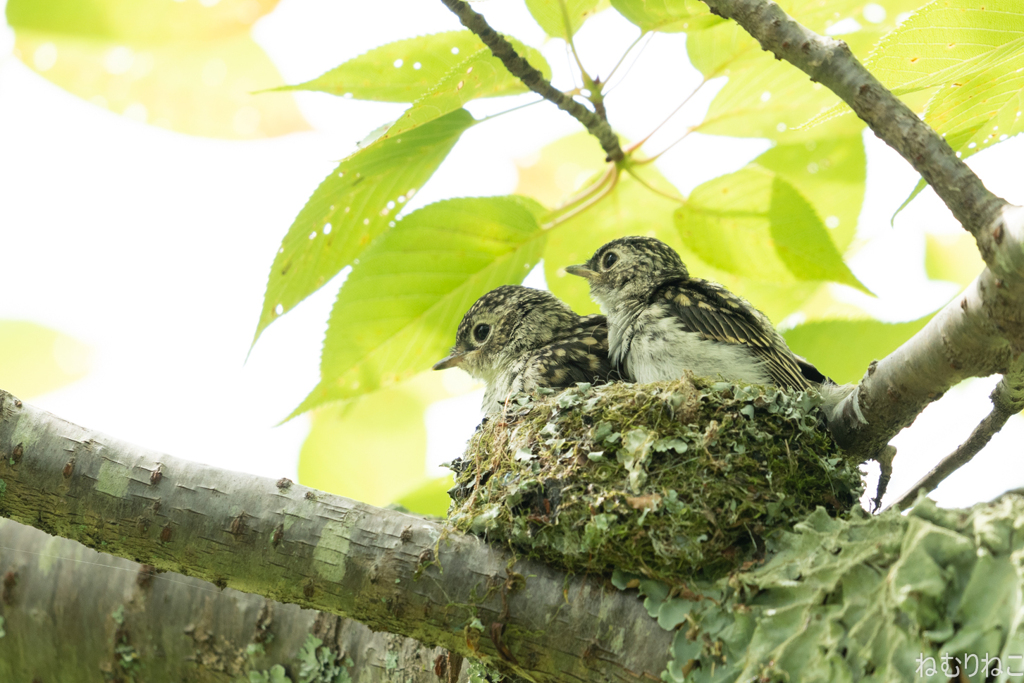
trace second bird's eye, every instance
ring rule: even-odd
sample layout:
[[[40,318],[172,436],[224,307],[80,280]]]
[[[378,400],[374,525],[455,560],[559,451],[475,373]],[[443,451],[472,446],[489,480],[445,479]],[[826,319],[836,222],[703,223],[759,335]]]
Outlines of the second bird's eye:
[[[602,259],[602,267],[605,269],[609,269],[618,261],[618,257],[616,253],[612,252],[608,252]]]
[[[479,344],[485,341],[489,335],[491,327],[487,324],[479,324],[474,328],[473,333],[474,338]]]

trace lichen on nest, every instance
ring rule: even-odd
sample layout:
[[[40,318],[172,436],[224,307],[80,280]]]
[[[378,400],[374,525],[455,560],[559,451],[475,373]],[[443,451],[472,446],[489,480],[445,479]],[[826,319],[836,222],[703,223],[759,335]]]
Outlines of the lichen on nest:
[[[620,383],[594,387],[584,384],[542,397],[518,396],[503,415],[491,417],[473,434],[464,456],[450,465],[456,474],[449,525],[507,543],[518,553],[572,570],[609,573],[615,568],[674,583],[693,578],[714,578],[763,556],[765,538],[822,506],[834,514],[846,512],[857,503],[862,486],[857,464],[843,457],[822,423],[818,394],[688,377],[675,381],[641,385]]]

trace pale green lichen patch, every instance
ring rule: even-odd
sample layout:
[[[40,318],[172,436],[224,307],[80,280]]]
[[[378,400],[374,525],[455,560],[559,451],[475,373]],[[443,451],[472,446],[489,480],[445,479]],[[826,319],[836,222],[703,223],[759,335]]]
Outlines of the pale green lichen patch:
[[[669,681],[876,681],[956,681],[1015,680],[1024,670],[1024,563],[1024,495],[1010,492],[994,503],[978,505],[969,510],[942,510],[923,498],[906,518],[894,511],[875,518],[857,512],[847,520],[832,519],[820,508],[788,532],[775,533],[768,542],[769,560],[752,571],[732,574],[713,583],[691,583],[687,596],[673,595],[665,584],[617,572],[612,581],[620,588],[637,587],[645,594],[648,610],[664,628],[675,629],[673,660],[662,678]]]
[[[120,463],[110,460],[104,460],[101,465],[98,477],[95,486],[96,490],[118,498],[124,497],[127,493],[131,472],[130,468]]]
[[[676,583],[696,576],[715,577],[764,555],[766,537],[821,506],[839,514],[855,506],[862,487],[857,464],[844,458],[821,423],[820,397],[813,393],[686,378],[677,381],[644,385],[616,384],[593,388],[586,384],[535,400],[524,397],[503,416],[489,419],[471,439],[465,456],[451,465],[457,474],[449,522],[457,528],[507,542],[520,553],[574,570],[609,572],[616,568]]]
[[[329,521],[324,526],[317,544],[313,552],[314,567],[322,577],[335,583],[340,583],[344,577],[346,570],[345,558],[348,554],[349,542],[348,535],[351,531],[351,523],[346,520],[339,521]]]

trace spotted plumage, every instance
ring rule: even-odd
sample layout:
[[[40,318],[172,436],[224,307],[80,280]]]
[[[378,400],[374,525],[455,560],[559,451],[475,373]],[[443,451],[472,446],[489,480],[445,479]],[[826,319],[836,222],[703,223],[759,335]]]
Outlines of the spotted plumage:
[[[484,295],[465,314],[456,332],[456,343],[449,356],[434,365],[434,370],[458,366],[486,384],[482,408],[486,414],[500,411],[509,396],[521,392],[532,392],[541,387],[559,388],[573,385],[578,382],[602,382],[611,379],[613,375],[608,357],[608,329],[605,317],[600,315],[579,316],[564,303],[548,292],[519,286],[502,286]]]
[[[623,237],[601,247],[585,265],[567,267],[566,271],[586,278],[590,282],[591,295],[608,318],[610,330],[610,359],[626,378],[641,382],[675,379],[687,370],[699,375],[800,389],[805,389],[828,380],[809,363],[793,354],[766,316],[744,300],[714,282],[691,277],[677,253],[661,241],[646,237]]]

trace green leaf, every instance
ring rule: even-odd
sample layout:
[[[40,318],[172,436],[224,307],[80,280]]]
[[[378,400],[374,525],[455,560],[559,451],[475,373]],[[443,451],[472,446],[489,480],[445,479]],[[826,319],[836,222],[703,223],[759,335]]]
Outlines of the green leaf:
[[[453,476],[449,475],[427,480],[396,500],[396,503],[417,514],[434,516],[442,518],[446,516],[450,501],[448,490],[454,486]]]
[[[167,2],[158,3],[123,0],[11,0],[6,7],[8,22],[15,31],[15,53],[40,75],[75,95],[130,118],[193,135],[246,139],[280,135],[309,128],[290,95],[252,96],[253,90],[277,86],[282,81],[273,63],[249,34],[253,23],[274,8],[277,0],[222,0],[209,8],[199,3]]]
[[[52,391],[84,377],[89,371],[92,352],[90,347],[74,338],[44,326],[32,322],[2,320],[0,324],[0,388],[25,399]]]
[[[869,290],[859,282],[846,265],[813,208],[792,184],[777,176],[773,180],[771,201],[768,215],[771,236],[776,252],[787,267],[799,280],[810,280],[833,281],[853,287],[870,294]]]
[[[549,37],[571,39],[587,19],[598,11],[598,0],[526,0],[526,5],[532,16]],[[568,19],[568,28],[565,20]]]
[[[669,33],[704,29],[726,21],[726,19],[711,14],[707,6],[697,0],[611,0],[612,7],[644,32],[656,31]]]
[[[475,300],[498,285],[520,282],[540,258],[545,238],[537,219],[544,209],[531,200],[515,196],[455,199],[436,203],[409,214],[362,255],[340,292],[330,317],[321,362],[321,381],[292,415],[330,402],[345,400],[392,385],[428,367],[444,355],[453,342],[455,330],[465,312]]]
[[[708,78],[726,75],[729,80],[712,102],[698,130],[711,134],[791,140],[824,139],[855,134],[864,126],[857,118],[840,118],[827,128],[800,128],[802,124],[839,103],[838,97],[822,85],[810,82],[808,76],[787,62],[777,60],[769,53],[762,51],[756,41],[732,21],[688,36],[687,50],[694,65]],[[823,31],[840,21],[855,19],[861,28],[841,36],[855,54],[863,56],[883,33],[894,25],[897,13],[915,8],[920,0],[891,0],[873,5],[884,6],[884,19],[873,23],[865,19],[865,3],[855,0],[824,3],[810,0],[780,3],[796,19],[815,31]]]
[[[485,47],[478,37],[469,31],[463,30],[421,36],[394,42],[373,49],[345,62],[315,79],[296,85],[284,86],[279,90],[312,90],[358,99],[391,102],[413,102],[426,94],[456,66]]]
[[[974,280],[985,268],[985,264],[980,255],[974,237],[967,233],[960,233],[951,235],[938,235],[926,234],[925,267],[929,279],[950,281],[965,286]]]
[[[910,194],[897,209],[892,216],[890,220],[890,224],[893,225],[897,216],[928,186],[927,182],[922,178],[920,178]]]
[[[476,122],[466,110],[459,110],[401,136],[377,141],[348,157],[321,183],[290,227],[274,260],[254,341],[268,325],[318,289],[361,254],[394,219],[402,204],[424,185],[454,146],[463,132]]]
[[[824,222],[832,240],[840,251],[845,251],[854,237],[864,197],[866,176],[866,159],[862,136],[854,135],[789,144],[780,144],[755,159],[754,163],[775,172],[791,184],[807,199]]]
[[[425,94],[414,102],[382,137],[386,138],[395,136],[425,124],[462,107],[465,103],[478,98],[519,94],[529,91],[521,80],[511,74],[498,58],[494,57],[489,48],[484,47],[469,56],[450,70]],[[550,67],[539,51],[525,46],[517,40],[511,40],[519,55],[526,58],[533,67],[541,71],[547,79],[551,77]]]
[[[305,485],[379,506],[392,503],[425,481],[425,462],[427,445],[424,413],[430,402],[448,397],[440,373],[423,373],[410,380],[345,404],[325,407],[312,413],[311,428],[299,455],[299,481]]]
[[[674,225],[673,213],[681,204],[647,188],[630,175],[623,174],[611,193],[583,212],[550,230],[544,254],[544,266],[547,285],[553,293],[581,313],[597,311],[584,280],[565,274],[564,266],[585,262],[603,243],[622,236],[639,234],[657,237],[676,250],[694,275],[716,281],[749,300],[773,320],[780,320],[801,306],[821,284],[798,281],[783,269],[782,280],[768,281],[738,275],[713,267],[684,246]],[[553,205],[560,203],[566,195],[573,194],[604,166],[604,155],[597,142],[584,132],[563,138],[545,147],[528,166],[521,167],[517,191]],[[633,167],[644,181],[661,192],[671,195],[679,193],[657,170],[653,164]]]
[[[685,246],[710,265],[732,274],[764,281],[782,283],[795,280],[839,282],[865,290],[847,268],[814,210],[792,185],[766,169],[752,165],[737,172],[716,178],[696,188],[687,201],[675,214],[676,225]]]
[[[812,322],[797,326],[782,334],[793,351],[814,363],[819,370],[839,383],[858,382],[872,360],[884,358],[924,327],[934,313],[914,321],[893,324],[872,320],[828,320]]]

